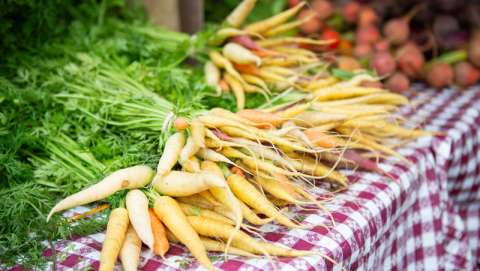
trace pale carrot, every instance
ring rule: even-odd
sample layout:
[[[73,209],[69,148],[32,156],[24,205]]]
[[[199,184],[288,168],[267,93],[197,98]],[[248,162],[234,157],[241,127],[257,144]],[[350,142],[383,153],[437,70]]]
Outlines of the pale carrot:
[[[205,127],[202,122],[201,122],[197,119],[193,119],[191,123],[191,132],[193,140],[198,147],[203,148],[205,147]]]
[[[107,198],[108,197],[118,191],[124,189],[134,189],[143,187],[149,183],[154,175],[154,171],[150,167],[142,165],[121,169],[112,173],[99,182],[58,202],[51,210],[47,217],[47,222],[53,214],[61,211]]]
[[[267,124],[275,127],[281,125],[285,120],[277,115],[259,110],[253,109],[245,109],[238,112],[236,113],[240,116],[253,122],[264,125]]]
[[[155,199],[154,208],[154,212],[158,217],[174,235],[178,240],[187,247],[195,258],[206,268],[210,270],[215,270],[210,260],[207,255],[205,247],[203,244],[194,228],[190,224],[177,202],[172,198],[168,196],[160,196]]]
[[[224,252],[226,248],[226,245],[222,242],[208,238],[202,237],[200,237],[201,240],[205,247],[207,251],[218,252]],[[230,247],[229,246],[228,251],[230,254],[248,257],[257,257],[256,255],[234,247]],[[180,243],[180,242],[169,230],[167,233],[167,237],[169,241],[176,243]]]
[[[312,128],[304,130],[304,133],[313,144],[320,147],[325,148],[335,148],[337,145],[337,141],[335,137],[331,135],[324,133],[326,132],[316,130],[315,128]]]
[[[193,137],[188,137],[186,141],[186,143],[181,150],[179,156],[178,162],[181,164],[182,164],[188,160],[191,157],[197,153],[200,148],[200,146],[196,144],[196,143]]]
[[[235,247],[252,253],[259,254],[278,256],[292,257],[312,255],[322,255],[315,251],[309,251],[297,250],[280,247],[280,246],[265,242],[260,242],[254,239],[242,231],[235,233],[232,243]],[[200,234],[208,237],[225,239],[229,237],[234,230],[233,226],[212,220],[206,218],[189,216],[187,219],[196,231]]]
[[[153,233],[152,231],[150,217],[148,213],[148,200],[145,194],[141,191],[137,189],[128,191],[126,198],[126,207],[128,211],[129,218],[132,225],[142,242],[146,244],[150,249],[153,249],[154,241]]]
[[[226,187],[225,181],[214,174],[208,172],[204,172],[192,173],[180,171],[171,171],[160,179],[154,186],[157,191],[165,195],[173,196],[178,197],[187,196],[195,194],[213,187]]]
[[[177,132],[169,137],[165,144],[165,146],[161,157],[158,163],[157,170],[157,175],[163,175],[167,173],[174,167],[178,160],[181,152],[185,144],[185,134],[182,132]]]
[[[243,84],[246,83],[230,61],[217,51],[209,51],[209,56],[211,60],[217,67],[225,69],[226,72],[239,81]]]
[[[317,14],[313,13],[300,20],[294,20],[294,21],[282,24],[279,25],[266,31],[264,34],[265,37],[270,37],[278,35],[283,33],[297,28],[306,22],[310,21],[312,18],[316,16],[316,15]]]
[[[276,38],[273,38],[261,40],[257,41],[257,44],[262,47],[268,47],[266,48],[287,44],[293,43],[294,44],[301,44],[322,45],[326,45],[330,44],[335,41],[333,40],[321,40],[308,38],[300,37],[280,37]]]
[[[166,230],[163,224],[162,223],[155,214],[154,210],[150,208],[149,211],[150,218],[152,231],[153,232],[154,240],[153,252],[157,255],[161,256],[163,258],[169,249],[170,248],[166,235]]]
[[[204,69],[205,81],[208,85],[212,87],[217,91],[217,95],[221,95],[221,88],[219,87],[220,75],[220,71],[211,61],[207,61],[204,66]]]
[[[262,33],[281,24],[285,22],[301,10],[302,7],[306,4],[305,2],[301,2],[295,6],[274,16],[271,17],[264,20],[253,23],[244,27],[244,30],[248,32]]]
[[[321,89],[314,92],[315,97],[313,101],[322,101],[335,100],[349,98],[384,92],[384,90],[378,88],[364,87],[356,87],[358,86],[350,87],[337,87],[331,86],[333,87],[325,88]]]
[[[224,78],[229,85],[234,94],[236,100],[237,108],[238,110],[242,110],[245,106],[245,92],[243,87],[241,81],[238,81],[235,77],[230,75],[231,74],[225,74]]]
[[[182,170],[189,172],[198,172],[200,171],[200,167],[199,160],[194,156],[192,156],[182,163]]]
[[[273,218],[281,224],[292,228],[296,228],[300,227],[299,225],[294,223],[289,219],[283,215],[274,207],[272,203],[267,200],[263,194],[259,191],[250,183],[245,179],[238,175],[232,174],[227,179],[227,181],[234,194],[241,200],[256,210],[264,214],[269,217]]]
[[[113,210],[110,215],[105,235],[105,239],[103,243],[100,258],[100,262],[99,271],[110,271],[114,270],[115,264],[118,256],[122,247],[127,232],[129,221],[128,213],[127,209],[121,207]]]
[[[234,27],[239,27],[244,21],[254,7],[256,2],[256,0],[244,0],[239,4],[238,4],[236,8],[227,16],[226,20],[227,24],[228,24]]]
[[[234,222],[233,221],[222,215],[210,210],[202,208],[192,205],[184,203],[179,203],[179,205],[186,216],[200,216],[219,221],[223,222],[221,223],[232,224],[233,226]]]
[[[129,226],[120,252],[120,258],[122,265],[123,270],[128,271],[134,271],[138,270],[138,266],[140,261],[140,256],[141,252],[142,242],[135,231],[133,227]]]
[[[242,64],[254,64],[258,66],[261,65],[261,59],[256,55],[252,52],[244,47],[236,43],[231,42],[224,45],[224,46],[222,50],[223,55],[228,59],[235,63]]]

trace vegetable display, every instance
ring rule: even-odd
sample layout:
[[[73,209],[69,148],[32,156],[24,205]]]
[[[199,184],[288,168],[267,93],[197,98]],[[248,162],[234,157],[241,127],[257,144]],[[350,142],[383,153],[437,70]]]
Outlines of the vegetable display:
[[[400,143],[437,133],[403,126],[404,120],[396,114],[400,107],[408,104],[408,98],[377,85],[381,76],[393,73],[399,65],[415,74],[419,65],[416,61],[389,59],[382,50],[370,63],[377,73],[359,69],[355,58],[333,61],[316,51],[345,48],[335,32],[324,32],[320,39],[289,35],[297,29],[321,28],[317,26],[304,27],[314,15],[302,13],[308,5],[301,1],[288,9],[265,19],[246,24],[245,20],[257,1],[243,0],[226,18],[224,23],[191,36],[157,28],[142,20],[130,19],[128,11],[118,11],[118,6],[105,4],[98,18],[79,14],[66,34],[33,52],[18,52],[0,67],[5,72],[0,83],[7,91],[0,99],[7,107],[0,120],[7,125],[0,147],[10,151],[5,164],[8,180],[0,189],[1,198],[12,197],[22,203],[8,212],[1,212],[0,217],[7,222],[0,238],[0,266],[43,266],[45,239],[53,256],[46,256],[56,265],[54,242],[78,234],[89,234],[107,227],[100,257],[100,270],[113,270],[118,258],[124,270],[136,270],[139,264],[142,247],[165,259],[172,243],[183,244],[200,265],[210,270],[215,269],[208,252],[218,252],[245,257],[266,257],[275,268],[273,257],[320,256],[333,263],[333,259],[316,251],[297,250],[261,240],[257,231],[261,225],[275,223],[287,228],[304,229],[327,225],[292,218],[285,209],[295,206],[317,210],[333,221],[324,201],[309,189],[315,185],[332,194],[347,189],[351,183],[343,169],[369,171],[392,178],[377,165],[380,158],[398,159],[404,163],[411,163],[393,148]],[[459,76],[472,68],[468,62],[460,62],[452,72],[457,83],[464,85],[480,76],[474,72]],[[444,62],[466,56],[460,51],[426,64],[433,75]],[[323,19],[332,16],[333,8],[328,1],[317,1],[312,7]],[[408,80],[399,73],[388,78],[386,85],[402,84],[408,89]],[[15,217],[36,222],[24,227],[12,222]],[[361,16],[365,24],[378,20],[372,12]],[[25,241],[33,244],[28,256],[22,256]],[[104,17],[105,13],[117,11],[123,20]],[[87,211],[74,215],[79,206],[87,207]],[[402,18],[400,23],[407,24],[411,16]],[[355,9],[352,5],[348,15],[354,17]],[[377,39],[366,32],[365,40]],[[1,207],[13,205],[10,198]],[[17,129],[9,123],[23,123]],[[9,147],[13,142],[21,142],[20,146]],[[400,43],[401,37],[390,37]]]
[[[359,59],[357,65],[374,70],[381,76],[386,87],[393,91],[401,92],[407,90],[412,82],[421,81],[436,89],[455,86],[463,90],[479,82],[477,75],[479,69],[478,38],[480,11],[480,4],[470,1],[389,1],[358,1],[354,0],[344,1],[313,0],[299,14],[297,20],[305,20],[305,14],[310,14],[309,19],[300,26],[300,31],[303,36],[324,38],[328,36],[336,39],[338,46],[316,47],[318,51],[333,53],[335,57],[354,56]],[[456,65],[467,62],[471,65],[463,64],[453,72]],[[290,6],[296,6],[298,1],[289,1]],[[466,14],[460,18],[457,14]]]

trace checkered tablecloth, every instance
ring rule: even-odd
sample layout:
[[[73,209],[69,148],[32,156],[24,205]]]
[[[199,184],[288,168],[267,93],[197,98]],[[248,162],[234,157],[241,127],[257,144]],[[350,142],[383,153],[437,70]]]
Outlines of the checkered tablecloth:
[[[394,177],[393,181],[376,174],[358,171],[349,175],[352,184],[348,190],[335,195],[334,200],[325,204],[335,220],[335,227],[330,223],[327,215],[321,212],[295,209],[288,211],[291,217],[303,218],[306,223],[326,223],[332,226],[328,229],[318,226],[308,230],[296,229],[290,230],[275,224],[262,226],[263,238],[292,248],[317,250],[335,259],[339,264],[335,266],[321,257],[283,258],[274,259],[277,268],[284,270],[340,270],[340,266],[350,270],[475,270],[480,256],[480,128],[480,87],[463,92],[450,90],[439,91],[423,90],[412,98],[412,106],[403,108],[401,114],[408,117],[408,124],[414,126],[422,125],[427,130],[445,131],[445,135],[420,139],[399,149],[413,164],[408,165],[396,160],[383,161],[380,166]],[[91,268],[97,269],[103,234],[99,234],[58,242],[56,246],[60,270]],[[140,270],[167,270],[202,269],[182,246],[173,245],[165,260],[151,255],[144,248]],[[220,254],[211,254],[215,266],[223,270],[269,270],[273,268],[266,259],[250,259],[232,256],[226,263]],[[320,188],[313,192],[322,193]],[[52,251],[47,251],[47,257]]]

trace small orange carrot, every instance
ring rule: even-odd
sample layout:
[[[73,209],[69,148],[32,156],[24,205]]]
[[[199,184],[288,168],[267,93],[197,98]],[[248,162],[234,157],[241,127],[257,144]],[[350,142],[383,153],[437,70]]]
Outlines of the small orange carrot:
[[[174,121],[173,125],[176,131],[179,132],[183,131],[189,127],[189,123],[188,122],[185,118],[181,117],[177,117]]]
[[[254,109],[245,109],[240,111],[237,114],[242,117],[256,123],[264,125],[279,126],[286,120],[275,114]]]
[[[218,83],[220,87],[223,92],[229,92],[230,90],[230,88],[227,82],[223,79],[221,79]]]
[[[153,250],[155,254],[160,256],[163,258],[166,253],[169,249],[169,244],[166,235],[166,230],[164,226],[155,214],[153,210],[150,207],[149,212],[152,230],[154,238],[154,245]]]
[[[315,128],[305,129],[304,133],[313,144],[319,147],[328,148],[334,148],[336,145],[336,140],[334,136],[330,135],[327,134],[322,131],[316,131]]]
[[[259,73],[259,71],[257,67],[255,65],[251,64],[239,64],[235,63],[233,64],[236,70],[237,70],[241,73],[243,73],[255,75]]]
[[[234,166],[230,168],[230,171],[234,174],[236,174],[244,178],[246,177],[245,174],[242,169],[241,169],[238,167]]]

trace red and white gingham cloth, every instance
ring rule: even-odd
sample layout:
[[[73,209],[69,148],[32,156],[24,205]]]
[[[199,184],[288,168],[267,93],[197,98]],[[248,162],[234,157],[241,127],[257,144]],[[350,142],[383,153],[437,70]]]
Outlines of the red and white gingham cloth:
[[[319,256],[275,259],[276,267],[283,270],[339,270],[341,266],[350,270],[475,270],[480,255],[480,136],[480,87],[463,92],[450,90],[438,91],[420,91],[412,99],[413,106],[404,108],[401,113],[408,118],[408,124],[414,126],[422,125],[425,129],[446,132],[443,136],[421,138],[399,149],[414,165],[410,165],[394,160],[383,161],[380,166],[394,177],[394,181],[373,173],[356,172],[348,176],[353,183],[348,190],[337,194],[332,201],[326,204],[336,222],[334,227],[325,213],[295,209],[288,212],[291,217],[301,217],[308,223],[323,223],[331,225],[330,231],[320,225],[308,230],[298,229],[287,229],[276,224],[262,226],[263,237],[269,241],[297,249],[316,250],[333,258],[340,264],[336,266]],[[97,270],[99,263],[99,253],[104,234],[95,235],[57,242],[58,270],[93,268]],[[173,245],[165,260],[150,254],[144,248],[140,270],[169,270],[202,269],[182,246]],[[223,270],[269,270],[273,268],[266,259],[251,259],[233,256],[225,263],[221,254],[213,253],[212,259],[216,267]],[[47,251],[45,255],[51,255],[51,251]]]

